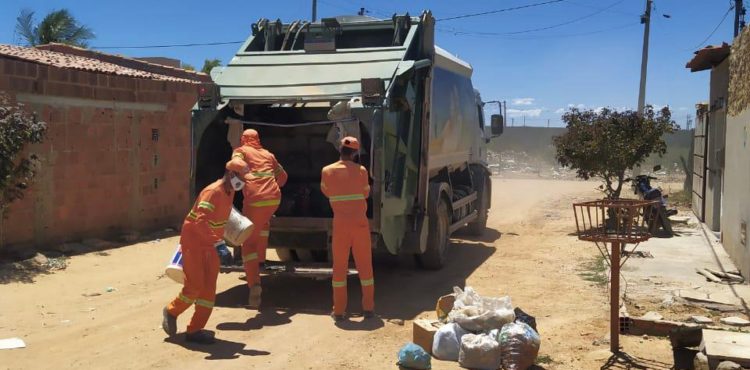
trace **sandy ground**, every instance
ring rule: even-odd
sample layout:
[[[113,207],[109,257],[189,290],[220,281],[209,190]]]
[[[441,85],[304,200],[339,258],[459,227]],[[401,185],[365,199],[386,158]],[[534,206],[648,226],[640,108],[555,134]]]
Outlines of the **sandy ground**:
[[[376,264],[376,303],[380,319],[363,322],[359,316],[337,326],[330,320],[330,282],[301,278],[269,278],[264,280],[264,303],[260,313],[240,307],[248,295],[239,273],[219,275],[217,305],[208,327],[221,339],[213,346],[186,345],[181,336],[167,340],[159,325],[162,307],[177,293],[180,287],[160,274],[177,241],[175,237],[70,258],[67,270],[33,277],[33,283],[17,282],[0,285],[0,338],[22,337],[28,348],[0,351],[0,368],[205,368],[212,365],[222,368],[293,369],[394,369],[398,349],[411,339],[412,319],[434,316],[435,298],[451,291],[453,286],[470,285],[485,295],[511,295],[514,304],[537,318],[542,344],[542,369],[671,368],[672,356],[667,339],[623,337],[623,348],[636,359],[636,363],[607,365],[608,345],[593,345],[594,341],[608,336],[608,297],[604,287],[583,279],[579,273],[598,253],[594,247],[576,240],[570,203],[597,196],[594,182],[495,179],[493,187],[493,206],[487,233],[478,240],[454,239],[447,267],[440,271],[423,271],[403,259],[383,259]],[[350,312],[359,311],[356,279],[350,279]],[[433,369],[456,369],[457,363],[433,361]],[[178,322],[183,328],[189,318],[185,314]]]

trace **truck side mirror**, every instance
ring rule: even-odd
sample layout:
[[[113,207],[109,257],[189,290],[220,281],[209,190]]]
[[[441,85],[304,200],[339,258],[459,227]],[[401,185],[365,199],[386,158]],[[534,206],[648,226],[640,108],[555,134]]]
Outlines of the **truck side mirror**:
[[[493,136],[498,136],[502,135],[504,128],[504,119],[502,115],[498,114],[495,114],[491,115],[491,132]]]

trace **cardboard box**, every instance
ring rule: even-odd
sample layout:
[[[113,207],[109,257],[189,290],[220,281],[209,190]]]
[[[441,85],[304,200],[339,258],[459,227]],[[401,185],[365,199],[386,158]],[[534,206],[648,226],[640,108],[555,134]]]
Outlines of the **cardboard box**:
[[[453,308],[455,301],[455,294],[450,294],[440,297],[438,300],[436,306],[437,320],[443,321],[447,318],[448,314]]]
[[[413,342],[423,348],[428,353],[432,354],[432,348],[434,336],[438,329],[444,325],[436,320],[418,319],[413,322]]]

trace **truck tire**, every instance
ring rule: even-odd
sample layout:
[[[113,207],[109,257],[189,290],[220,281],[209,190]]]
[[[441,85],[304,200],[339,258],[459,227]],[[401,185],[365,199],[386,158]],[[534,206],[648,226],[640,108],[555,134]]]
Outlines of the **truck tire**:
[[[418,262],[423,268],[432,270],[441,269],[445,263],[445,255],[450,244],[448,235],[451,219],[448,204],[445,198],[441,196],[430,215],[429,222],[429,227],[427,239],[427,247],[424,253],[418,256]]]
[[[468,224],[466,228],[466,233],[472,236],[481,236],[484,232],[486,228],[488,218],[488,214],[490,206],[489,201],[489,185],[484,174],[476,176],[476,183],[481,184],[477,190],[477,204],[476,209],[478,213],[478,218],[474,221]]]

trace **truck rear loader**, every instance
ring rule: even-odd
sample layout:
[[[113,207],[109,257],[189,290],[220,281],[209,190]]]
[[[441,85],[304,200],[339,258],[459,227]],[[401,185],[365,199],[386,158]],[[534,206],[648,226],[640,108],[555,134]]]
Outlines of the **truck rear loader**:
[[[192,131],[194,143],[192,181],[194,193],[223,174],[223,163],[230,158],[232,146],[228,140],[233,129],[254,128],[260,133],[262,145],[274,154],[287,171],[290,180],[282,190],[282,202],[271,224],[270,245],[283,261],[324,262],[329,260],[333,214],[327,199],[320,191],[320,174],[323,167],[338,160],[338,140],[344,136],[356,136],[362,144],[358,159],[369,171],[372,192],[367,204],[374,249],[391,253],[415,255],[423,267],[436,270],[445,264],[450,235],[463,227],[470,234],[480,235],[486,226],[491,199],[491,183],[486,161],[486,145],[491,137],[502,133],[503,115],[492,115],[491,130],[485,127],[482,99],[471,83],[472,66],[434,45],[434,16],[428,11],[417,17],[398,15],[387,21],[363,16],[345,16],[323,19],[317,23],[298,21],[289,24],[263,19],[252,25],[253,33],[226,66],[211,72],[218,89],[204,92],[193,114]],[[239,193],[234,204],[242,204]]]

